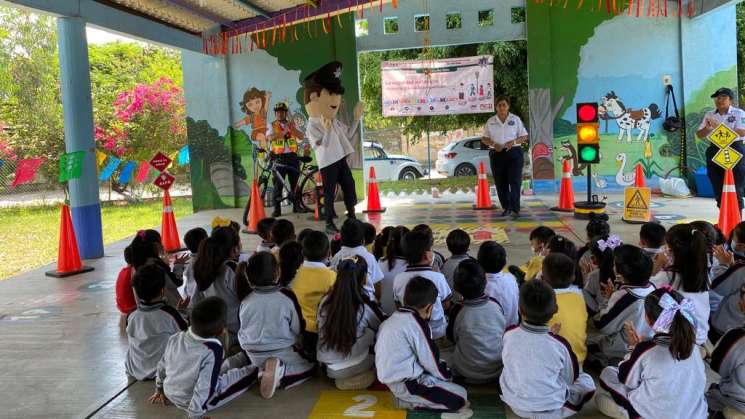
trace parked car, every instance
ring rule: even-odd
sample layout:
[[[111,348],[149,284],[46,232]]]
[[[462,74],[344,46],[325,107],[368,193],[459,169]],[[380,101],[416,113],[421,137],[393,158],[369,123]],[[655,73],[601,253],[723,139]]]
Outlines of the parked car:
[[[438,173],[451,177],[458,176],[475,176],[478,172],[480,162],[484,162],[487,175],[491,175],[491,168],[489,162],[489,149],[481,143],[480,137],[470,137],[449,144],[438,152],[437,158],[435,166]]]
[[[387,154],[381,145],[373,142],[365,141],[363,143],[365,168],[371,166],[375,167],[376,179],[380,181],[399,180],[413,180],[422,177],[426,172],[423,166],[413,158],[403,155]]]

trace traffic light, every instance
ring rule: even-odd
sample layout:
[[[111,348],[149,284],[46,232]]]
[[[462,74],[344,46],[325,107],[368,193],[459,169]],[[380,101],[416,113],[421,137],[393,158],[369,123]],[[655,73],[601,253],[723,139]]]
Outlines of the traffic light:
[[[599,147],[599,133],[598,110],[598,103],[579,103],[576,105],[577,123],[576,127],[577,133],[577,151],[579,163],[594,164],[599,163],[600,156]]]

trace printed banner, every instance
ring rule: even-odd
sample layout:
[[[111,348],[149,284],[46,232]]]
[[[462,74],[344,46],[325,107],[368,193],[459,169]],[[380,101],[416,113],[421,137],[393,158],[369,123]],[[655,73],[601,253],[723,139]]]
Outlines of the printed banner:
[[[141,183],[145,181],[150,170],[150,164],[146,161],[144,161],[140,163],[137,174],[135,178],[137,182]]]
[[[119,159],[113,156],[110,156],[107,164],[104,168],[100,174],[99,179],[101,181],[106,181],[111,177],[113,173],[118,167],[120,163]]]
[[[157,170],[162,172],[170,165],[172,160],[167,156],[161,152],[158,152],[149,162],[151,166]]]
[[[190,163],[189,147],[190,146],[186,145],[179,150],[178,160],[178,164],[184,166],[182,165],[186,165]]]
[[[78,151],[61,155],[59,163],[59,183],[73,179],[77,179],[81,177],[83,160],[85,156],[85,151]]]
[[[494,111],[493,56],[477,56],[434,60],[387,61],[381,62],[382,82],[382,105],[384,117],[482,113]]]
[[[31,182],[34,178],[42,162],[42,158],[34,158],[30,159],[24,159],[19,161],[16,168],[15,177],[11,187]]]
[[[137,166],[136,162],[132,161],[128,161],[121,170],[119,178],[119,184],[126,184],[130,182],[134,171]]]

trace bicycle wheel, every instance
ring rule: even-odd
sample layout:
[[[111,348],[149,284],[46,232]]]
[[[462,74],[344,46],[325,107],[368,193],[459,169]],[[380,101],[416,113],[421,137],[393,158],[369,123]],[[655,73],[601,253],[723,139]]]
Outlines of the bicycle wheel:
[[[317,205],[318,200],[324,192],[322,191],[317,192],[316,173],[319,171],[316,169],[305,174],[300,184],[299,192],[300,192],[298,203],[301,209],[308,211],[314,211]]]

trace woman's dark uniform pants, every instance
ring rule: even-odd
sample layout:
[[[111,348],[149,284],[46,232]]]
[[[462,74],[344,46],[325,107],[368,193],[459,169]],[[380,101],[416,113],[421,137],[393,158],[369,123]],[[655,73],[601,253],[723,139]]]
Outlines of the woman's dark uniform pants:
[[[498,152],[494,150],[490,150],[490,163],[492,174],[494,178],[498,197],[500,204],[504,210],[509,210],[518,213],[520,210],[520,198],[524,157],[522,148],[518,145],[514,145],[510,150]]]

